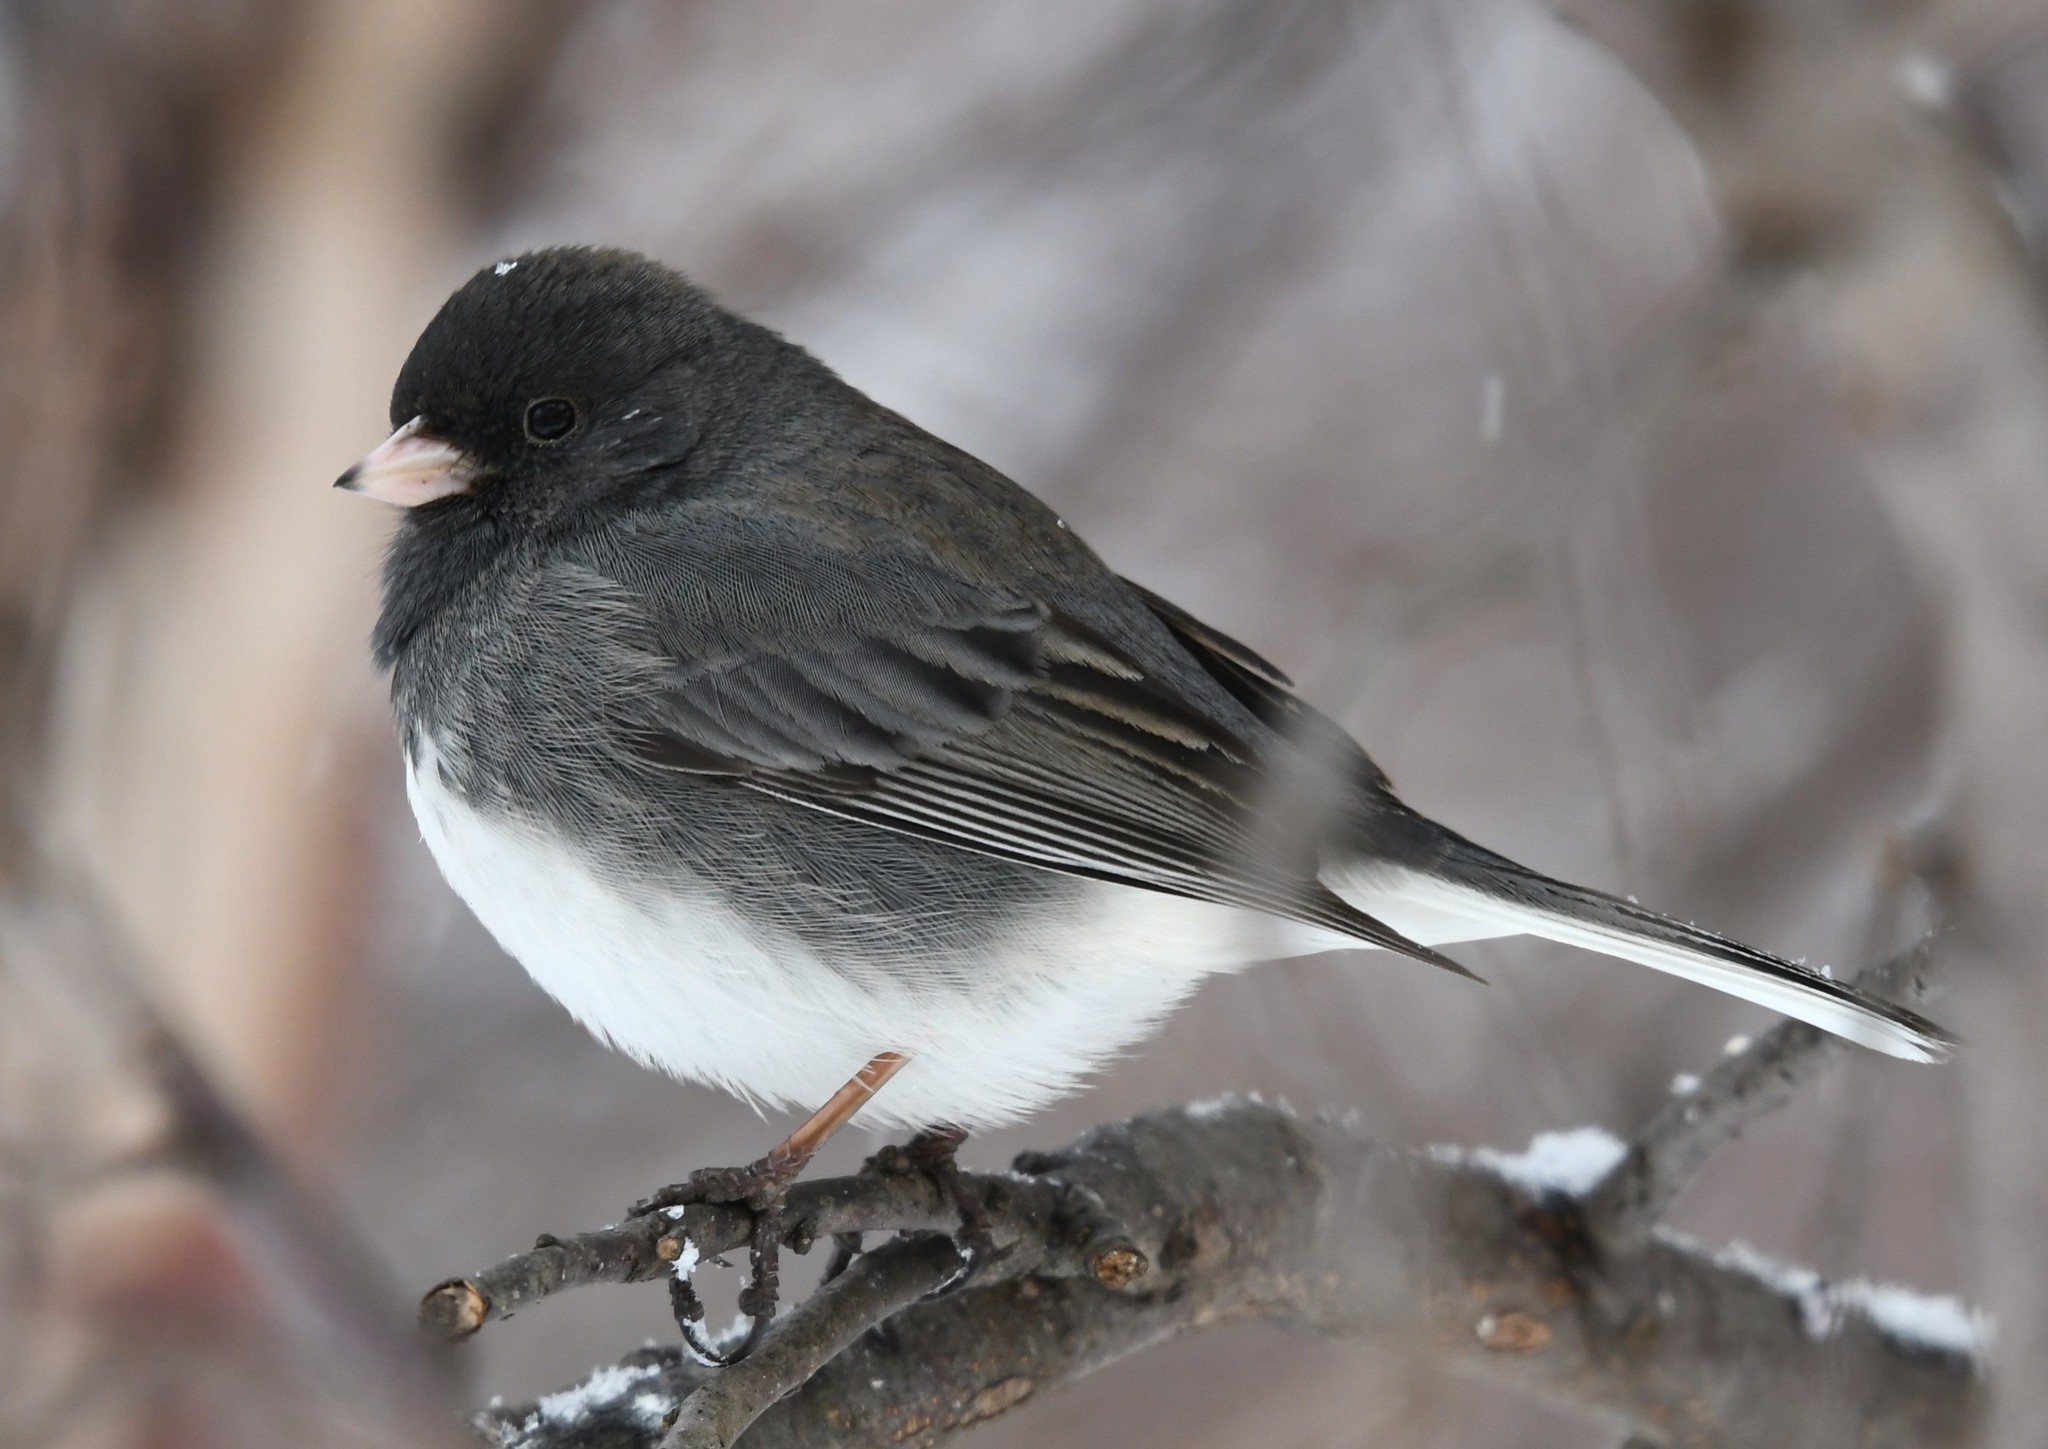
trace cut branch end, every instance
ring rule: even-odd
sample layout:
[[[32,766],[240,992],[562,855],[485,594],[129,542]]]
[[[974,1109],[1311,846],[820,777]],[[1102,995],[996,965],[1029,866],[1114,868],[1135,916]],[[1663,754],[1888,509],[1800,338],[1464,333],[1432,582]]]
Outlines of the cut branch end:
[[[451,1279],[437,1285],[425,1294],[419,1307],[418,1318],[422,1330],[430,1337],[443,1342],[456,1342],[472,1336],[483,1326],[489,1314],[489,1301],[481,1291],[466,1279]]]

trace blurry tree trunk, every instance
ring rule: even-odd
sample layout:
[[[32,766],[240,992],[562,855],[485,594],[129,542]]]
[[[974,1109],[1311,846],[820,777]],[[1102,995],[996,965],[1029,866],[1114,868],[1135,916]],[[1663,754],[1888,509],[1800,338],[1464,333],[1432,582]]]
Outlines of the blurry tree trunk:
[[[301,1150],[321,1130],[361,1021],[354,986],[367,919],[365,838],[388,726],[365,654],[381,518],[327,485],[382,433],[380,400],[443,279],[457,270],[482,187],[457,178],[478,160],[473,128],[553,48],[569,5],[403,0],[80,3],[7,7],[5,40],[20,84],[14,153],[0,173],[0,409],[9,443],[0,453],[0,905],[33,913],[24,896],[80,867],[141,947],[142,983],[267,1136]],[[245,1311],[248,1267],[222,1248],[219,1206],[184,1181],[143,1175],[73,1203],[75,1185],[24,1162],[16,1190],[50,1217],[23,1221],[49,1243],[12,1246],[36,1270],[20,1291],[48,1296],[23,1323],[33,1341],[129,1363],[140,1339],[248,1333],[208,1314]],[[96,1031],[122,1041],[136,1026],[112,1005],[106,1020],[29,1015],[80,1035],[30,1043],[77,1074],[80,1142],[134,1138],[138,1111]],[[213,1411],[179,1401],[184,1388],[129,1373],[94,1393],[102,1414],[141,1391],[140,1423],[172,1438]],[[63,1394],[67,1373],[27,1379],[32,1400]]]

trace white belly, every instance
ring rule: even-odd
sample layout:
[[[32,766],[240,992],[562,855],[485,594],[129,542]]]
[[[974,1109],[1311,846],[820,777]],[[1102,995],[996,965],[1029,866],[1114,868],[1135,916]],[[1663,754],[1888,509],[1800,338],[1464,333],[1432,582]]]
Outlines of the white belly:
[[[648,1065],[719,1086],[766,1105],[808,1110],[820,1104],[879,1050],[905,1051],[912,1060],[862,1115],[868,1125],[984,1127],[1010,1121],[1074,1089],[1091,1070],[1141,1037],[1205,975],[1281,956],[1355,946],[1348,938],[1250,912],[1106,883],[1081,882],[1079,898],[1031,918],[980,959],[826,962],[793,936],[743,921],[695,881],[633,882],[605,876],[574,850],[522,822],[480,812],[444,783],[431,745],[408,765],[407,792],[426,842],[449,882],[506,951],[593,1034]]]

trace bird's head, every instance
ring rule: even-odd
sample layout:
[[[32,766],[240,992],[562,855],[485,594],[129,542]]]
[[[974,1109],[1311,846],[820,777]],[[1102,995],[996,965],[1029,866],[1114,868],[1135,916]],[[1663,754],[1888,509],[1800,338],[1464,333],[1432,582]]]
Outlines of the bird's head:
[[[618,493],[681,462],[702,434],[705,410],[730,381],[733,318],[678,273],[630,251],[563,246],[531,252],[484,267],[450,297],[420,336],[398,377],[391,402],[392,435],[339,477],[335,486],[453,523],[472,518],[530,522],[554,517]]]

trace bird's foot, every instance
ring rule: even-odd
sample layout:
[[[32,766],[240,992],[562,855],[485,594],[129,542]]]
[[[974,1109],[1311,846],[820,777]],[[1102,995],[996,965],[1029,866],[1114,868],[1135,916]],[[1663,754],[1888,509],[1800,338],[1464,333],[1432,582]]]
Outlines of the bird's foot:
[[[745,1208],[752,1216],[749,1281],[738,1298],[738,1307],[750,1322],[739,1344],[728,1347],[707,1337],[702,1330],[705,1309],[685,1270],[669,1279],[671,1306],[678,1328],[691,1352],[715,1366],[726,1366],[744,1359],[759,1344],[775,1314],[779,1293],[779,1264],[787,1188],[803,1166],[772,1154],[744,1167],[699,1169],[685,1181],[665,1188],[634,1204],[630,1215],[641,1216],[656,1212],[675,1212],[691,1204],[730,1205]]]
[[[993,1262],[999,1255],[992,1236],[985,1202],[958,1165],[957,1154],[969,1134],[964,1129],[945,1125],[918,1132],[904,1148],[912,1163],[927,1175],[952,1202],[961,1219],[955,1241],[968,1261],[968,1271],[947,1290],[964,1285],[981,1268]]]
[[[1004,1256],[993,1241],[987,1207],[976,1184],[958,1167],[957,1152],[968,1136],[967,1130],[949,1125],[924,1129],[900,1146],[886,1146],[867,1161],[863,1173],[918,1173],[928,1178],[956,1210],[961,1223],[953,1238],[965,1262],[962,1272],[932,1296],[946,1296],[970,1285],[981,1272]],[[860,1247],[857,1238],[839,1240],[827,1278],[843,1270]]]
[[[697,1169],[682,1183],[670,1185],[635,1203],[629,1211],[631,1216],[644,1216],[653,1212],[695,1204],[738,1205],[752,1209],[781,1198],[804,1164],[792,1163],[772,1154],[745,1166]]]

